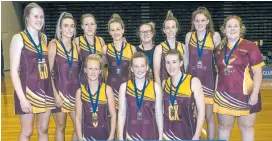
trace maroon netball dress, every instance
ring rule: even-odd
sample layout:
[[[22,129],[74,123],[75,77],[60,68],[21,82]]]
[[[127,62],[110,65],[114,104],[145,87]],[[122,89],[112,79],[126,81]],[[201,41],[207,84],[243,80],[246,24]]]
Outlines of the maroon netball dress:
[[[88,85],[81,85],[81,91],[82,89],[81,98],[83,105],[83,112],[82,110],[83,115],[82,124],[83,134],[84,140],[107,140],[109,136],[110,132],[109,119],[107,112],[108,114],[108,108],[106,92],[106,84],[104,83],[100,83],[98,87],[98,91],[92,95]]]
[[[24,93],[26,98],[31,104],[33,113],[40,113],[45,112],[49,109],[54,109],[55,107],[54,97],[53,94],[49,89],[52,86],[50,77],[49,68],[48,54],[45,36],[46,35],[42,34],[39,40],[39,45],[36,45],[31,36],[27,30],[19,32],[23,40],[24,45],[22,49],[19,68],[19,75],[22,87]],[[27,114],[22,111],[19,99],[16,92],[14,92],[15,108],[15,114]]]
[[[258,94],[258,102],[252,106],[248,104],[251,95],[253,91],[253,85],[254,87],[253,78],[253,69],[260,68],[265,65],[262,59],[261,53],[258,47],[252,42],[245,39],[240,38],[233,47],[228,45],[224,47],[220,52],[219,50],[219,55],[216,60],[216,63],[218,67],[218,84],[216,92],[214,99],[214,112],[216,113],[234,116],[242,116],[247,115],[261,111],[261,93]]]
[[[80,87],[78,77],[79,72],[78,55],[77,48],[75,43],[71,42],[71,47],[70,51],[67,51],[64,45],[61,41],[56,40],[55,42],[57,47],[54,65],[54,79],[55,87],[59,95],[63,101],[63,105],[62,108],[58,107],[52,111],[53,113],[62,112],[70,112],[74,111],[75,105],[75,96],[76,92]]]
[[[188,47],[189,49],[189,58],[188,73],[195,77],[199,78],[201,82],[205,98],[205,104],[213,104],[213,100],[215,91],[215,83],[216,77],[215,66],[214,55],[213,55],[215,47],[213,40],[213,37],[211,32],[206,33],[203,40],[201,41],[198,40],[196,32],[192,32]]]
[[[126,139],[129,140],[156,140],[159,138],[155,116],[155,95],[154,82],[150,79],[145,86],[146,87],[141,90],[137,89],[135,84],[133,80],[129,80],[127,83],[126,97],[127,101],[127,105],[126,132]]]
[[[171,77],[168,78],[165,83],[164,92],[164,114],[163,139],[168,140],[191,140],[193,137],[195,133],[197,121],[196,123],[196,116],[195,116],[193,111],[194,111],[195,104],[194,95],[191,89],[191,85],[192,77],[190,74],[185,75],[184,73],[181,77],[177,86],[174,86],[171,81]]]

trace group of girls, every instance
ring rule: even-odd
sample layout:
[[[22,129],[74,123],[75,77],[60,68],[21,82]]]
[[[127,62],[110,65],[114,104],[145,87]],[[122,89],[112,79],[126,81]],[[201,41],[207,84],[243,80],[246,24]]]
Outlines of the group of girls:
[[[108,31],[112,38],[112,43],[105,44],[103,38],[96,35],[97,25],[95,18],[92,14],[83,14],[81,20],[82,36],[76,37],[76,21],[70,13],[64,12],[60,15],[56,27],[55,38],[48,43],[46,35],[42,33],[44,25],[44,13],[42,8],[35,3],[29,3],[24,10],[24,17],[26,29],[13,36],[10,47],[11,76],[15,91],[14,97],[15,101],[15,114],[20,115],[21,129],[19,140],[24,141],[30,140],[33,130],[34,117],[37,116],[37,126],[39,141],[48,141],[48,126],[51,112],[56,123],[55,136],[55,141],[64,141],[67,113],[72,120],[74,129],[72,140],[112,140],[116,139],[123,140],[196,140],[200,139],[203,124],[205,118],[207,123],[207,139],[215,139],[218,130],[218,139],[229,140],[231,130],[237,116],[243,141],[254,141],[254,126],[256,115],[261,109],[261,97],[259,91],[262,78],[262,69],[263,63],[260,51],[254,43],[243,38],[246,29],[239,16],[227,16],[221,28],[222,35],[214,31],[212,17],[206,8],[200,7],[192,13],[191,25],[191,31],[186,34],[185,45],[177,40],[177,34],[180,29],[179,22],[169,10],[163,24],[163,32],[167,38],[155,47],[155,24],[151,22],[140,24],[137,34],[140,39],[140,45],[134,46],[127,42],[124,36],[125,26],[119,14],[113,14],[108,23]],[[216,131],[214,112],[216,113],[219,125]]]

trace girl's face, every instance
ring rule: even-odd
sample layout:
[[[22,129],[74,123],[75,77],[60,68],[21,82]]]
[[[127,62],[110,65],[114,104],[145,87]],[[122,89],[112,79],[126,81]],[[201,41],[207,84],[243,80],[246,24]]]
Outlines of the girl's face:
[[[240,25],[239,21],[233,18],[233,19],[228,20],[226,23],[226,25],[224,31],[228,39],[236,39],[240,38],[240,31],[241,33]]]
[[[42,9],[37,7],[31,9],[29,14],[26,18],[27,22],[27,26],[30,27],[31,27],[37,30],[41,30],[44,24],[44,13]]]
[[[62,37],[71,38],[74,36],[75,28],[75,24],[73,19],[67,18],[62,20],[61,29],[61,33]]]
[[[84,35],[90,36],[94,36],[96,32],[97,26],[93,17],[87,17],[85,18],[84,18],[82,26],[83,32],[84,30]]]
[[[149,43],[147,42],[152,42],[152,39],[154,35],[153,35],[151,27],[148,25],[142,25],[140,28],[140,32],[139,30],[140,34],[140,38],[142,42]]]
[[[180,70],[181,72],[180,68],[182,65],[183,63],[184,62],[179,60],[179,56],[177,55],[167,55],[165,58],[166,69],[170,76],[175,76]]]
[[[146,74],[148,70],[148,65],[147,67],[146,59],[142,57],[138,57],[140,58],[134,58],[132,62],[131,72],[132,71],[134,73],[135,77],[136,78],[140,79],[145,78]]]
[[[177,28],[176,23],[174,20],[169,20],[165,22],[165,26],[163,30],[166,35],[167,38],[175,38],[178,30],[178,26]]]
[[[84,68],[86,75],[87,73],[88,78],[92,80],[93,81],[98,80],[99,76],[102,71],[100,68],[100,63],[98,61],[94,60],[89,60],[87,63],[85,68]]]
[[[116,23],[111,23],[110,26],[110,31],[109,32],[112,37],[114,41],[118,41],[123,40],[124,29],[123,28],[120,23],[114,22]]]
[[[197,14],[195,17],[194,21],[194,25],[196,30],[197,31],[201,32],[206,30],[207,25],[209,24],[209,20],[207,18],[204,14]]]

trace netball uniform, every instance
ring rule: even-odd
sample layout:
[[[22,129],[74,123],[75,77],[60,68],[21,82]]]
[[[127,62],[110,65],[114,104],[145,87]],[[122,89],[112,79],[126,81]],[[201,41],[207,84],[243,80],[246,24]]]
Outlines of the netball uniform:
[[[107,85],[111,86],[112,90],[113,89],[115,100],[117,110],[118,108],[118,96],[120,85],[124,82],[126,82],[128,78],[129,66],[131,59],[133,54],[131,44],[127,43],[124,43],[123,49],[122,53],[117,51],[115,49],[113,46],[113,44],[108,44],[107,52],[106,56],[108,61],[109,67],[109,75],[107,81]],[[119,59],[120,59],[120,54],[122,54],[121,60],[122,60],[120,65],[119,68],[116,59],[115,50]]]
[[[98,90],[94,95],[91,95],[88,89],[88,85],[81,85],[81,89],[82,93],[81,92],[82,108],[83,118],[82,127],[82,131],[84,139],[85,140],[106,140],[109,136],[110,130],[108,114],[108,108],[106,92],[106,83],[102,83],[98,85],[100,85],[99,93],[98,95]],[[92,100],[96,105],[96,99],[99,95],[98,100],[98,105],[94,114],[92,107],[93,109],[93,107],[91,103],[90,95],[92,96]]]
[[[80,75],[79,73],[80,83],[82,84],[86,84],[87,82],[86,73],[84,71],[84,64],[87,56],[91,54],[100,53],[102,54],[102,47],[101,42],[99,38],[99,36],[95,36],[94,44],[95,43],[92,47],[91,45],[88,46],[89,42],[88,44],[87,41],[86,41],[84,36],[80,36],[79,39],[80,55]]]
[[[137,52],[141,52],[145,54],[148,58],[149,70],[150,70],[149,73],[151,73],[151,77],[152,75],[151,79],[154,80],[154,76],[153,65],[153,58],[155,47],[154,47],[150,50],[144,50],[139,47],[135,49],[137,49]]]
[[[199,41],[198,40],[199,44],[197,48],[197,43],[196,32],[192,32],[192,34],[188,45],[189,53],[189,58],[188,73],[193,75],[191,76],[196,77],[198,77],[201,81],[204,94],[205,98],[205,104],[213,104],[213,99],[215,91],[215,82],[216,78],[215,65],[214,58],[213,54],[215,47],[213,40],[213,36],[211,32],[208,32],[206,38],[204,37],[203,41]],[[202,47],[203,47],[203,51],[201,55],[201,57],[199,57],[198,53],[200,52]]]
[[[162,49],[161,63],[160,72],[160,76],[161,82],[169,77],[169,76],[166,69],[165,62],[165,54],[170,48],[170,46],[168,46],[166,41],[165,41],[161,43]],[[183,47],[181,42],[177,42],[176,40],[176,44],[177,43],[175,48],[181,53],[181,57],[182,55],[183,57],[184,53]]]
[[[56,53],[54,65],[54,82],[56,90],[61,98],[63,102],[63,106],[61,108],[59,107],[52,111],[53,113],[62,112],[70,112],[74,111],[75,103],[75,95],[78,88],[80,88],[79,83],[78,76],[79,72],[78,55],[77,48],[75,43],[71,42],[72,46],[69,52],[68,50],[66,56],[66,51],[63,49],[66,48],[62,46],[60,41],[57,40],[55,41],[56,45]],[[71,57],[73,62],[71,68],[67,59],[67,55],[68,55],[70,59]]]
[[[52,86],[50,81],[51,81],[50,77],[49,68],[48,54],[47,47],[44,34],[41,35],[40,40],[40,46],[38,46],[39,52],[43,54],[42,61],[41,60],[38,52],[35,48],[32,39],[31,35],[26,33],[28,31],[21,31],[20,34],[23,40],[24,45],[22,49],[21,54],[19,69],[19,75],[23,91],[26,98],[31,104],[33,113],[40,113],[45,112],[49,109],[54,109],[55,107],[54,97],[52,92],[48,90]],[[14,92],[15,108],[15,114],[27,114],[22,111],[19,98],[18,97],[16,91]]]
[[[219,57],[215,60],[218,67],[218,81],[217,90],[214,99],[214,112],[216,113],[237,116],[250,115],[248,114],[259,112],[261,109],[261,96],[259,92],[258,97],[258,103],[252,106],[248,104],[250,97],[252,93],[254,84],[253,83],[253,71],[252,69],[261,67],[265,65],[262,59],[261,53],[258,47],[252,42],[245,39],[240,38],[237,46],[233,52],[230,58],[227,67],[225,61],[224,56],[228,57],[230,54],[231,46],[226,47],[219,52]]]
[[[189,74],[185,75],[184,73],[183,81],[177,91],[176,98],[173,105],[170,102],[170,87],[172,87],[172,96],[175,92],[177,88],[173,85],[171,85],[171,77],[168,78],[165,83],[164,92],[164,114],[163,139],[168,140],[191,140],[193,137],[195,133],[196,127],[196,117],[193,112],[195,104],[194,96],[191,87],[192,76]]]
[[[155,94],[154,83],[151,79],[146,85],[146,87],[144,91],[144,95],[142,105],[140,109],[141,115],[141,119],[139,120],[137,116],[139,110],[138,110],[135,92],[134,82],[130,79],[127,83],[126,96],[127,101],[127,105],[126,132],[126,139],[129,140],[156,140],[159,138],[155,116]],[[136,88],[139,99],[141,98],[142,92]]]

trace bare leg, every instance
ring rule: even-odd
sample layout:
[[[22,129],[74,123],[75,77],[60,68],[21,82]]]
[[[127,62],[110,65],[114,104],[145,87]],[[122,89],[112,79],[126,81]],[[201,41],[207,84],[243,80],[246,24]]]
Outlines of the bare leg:
[[[217,114],[219,126],[218,129],[218,139],[221,140],[225,140],[229,141],[230,134],[231,130],[232,129],[234,124],[235,118],[234,116],[227,115]]]
[[[37,126],[39,141],[48,141],[48,127],[50,119],[51,111],[52,110],[47,110],[46,112],[37,114]]]
[[[214,116],[213,109],[213,105],[211,104],[205,104],[205,116],[207,124],[207,139],[212,140],[214,140],[216,135],[216,128]]]
[[[32,113],[28,113],[30,114],[24,114],[20,115],[21,130],[19,138],[19,141],[29,141],[32,134],[33,134],[33,130],[34,114]]]
[[[241,131],[242,135],[242,140],[245,141],[254,141],[254,126],[256,117],[256,113],[251,114],[246,116],[242,116],[238,117],[238,121],[239,127]]]
[[[53,113],[53,116],[56,124],[55,137],[55,141],[64,141],[65,139],[65,130],[66,124],[67,114],[62,112],[58,112],[60,113]]]
[[[77,135],[75,129],[75,111],[69,113],[71,119],[73,123],[73,127],[74,129],[72,137],[72,140],[77,140]]]

